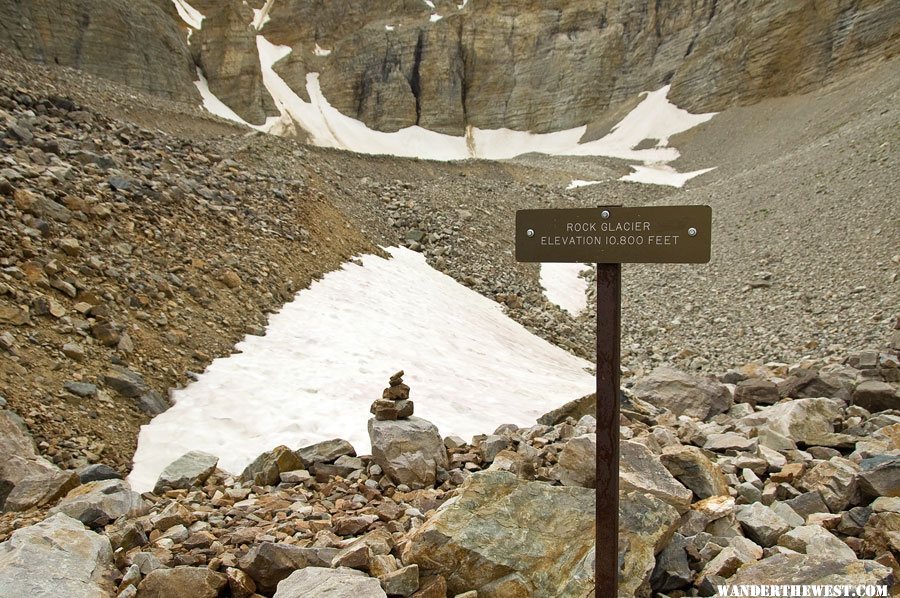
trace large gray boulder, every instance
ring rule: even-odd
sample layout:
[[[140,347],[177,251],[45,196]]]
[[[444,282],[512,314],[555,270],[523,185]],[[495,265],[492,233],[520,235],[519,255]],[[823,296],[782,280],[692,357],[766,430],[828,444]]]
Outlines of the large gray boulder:
[[[287,447],[283,445],[261,454],[245,468],[241,475],[242,480],[251,484],[263,486],[278,484],[281,473],[299,470],[304,468],[304,464],[300,457]]]
[[[173,568],[159,568],[149,573],[140,583],[138,587],[140,598],[170,598],[176,596],[182,596],[194,598],[216,598],[228,583],[227,577],[223,574],[213,571],[206,567],[177,566]]]
[[[39,456],[34,442],[20,417],[11,411],[0,409],[0,455],[4,455],[0,462],[0,510],[3,509],[7,498],[17,484],[26,478],[47,476],[59,471],[55,465]]]
[[[123,480],[114,479],[91,482],[75,488],[66,495],[52,511],[63,513],[87,525],[94,526],[107,524],[122,516],[137,517],[146,513],[148,506],[139,493],[133,491],[127,482]]]
[[[692,491],[698,498],[703,499],[713,496],[728,495],[728,482],[719,467],[708,458],[702,449],[692,446],[673,445],[664,447],[661,456],[661,462],[674,477]]]
[[[434,486],[437,468],[447,468],[448,464],[446,449],[437,427],[423,419],[414,416],[403,420],[390,420],[380,421],[373,418],[368,421],[368,430],[372,448],[372,458],[394,482],[416,488]]]
[[[658,498],[665,503],[673,506],[680,513],[686,512],[690,507],[692,500],[692,492],[676,479],[662,464],[659,457],[655,455],[644,445],[633,441],[621,441],[620,446],[620,487],[623,492],[637,491],[650,494]]]
[[[460,494],[446,503],[420,527],[411,533],[402,554],[403,564],[418,564],[420,569],[439,573],[447,579],[448,596],[476,590],[481,594],[484,587],[513,573],[518,573],[527,585],[527,589],[533,597],[579,596],[592,586],[594,549],[594,491],[584,488],[551,486],[544,483],[523,481],[510,472],[491,470],[473,474],[461,488]]]
[[[634,396],[655,406],[668,409],[676,416],[684,415],[703,420],[728,410],[733,405],[733,399],[727,387],[713,379],[693,376],[669,367],[661,367],[654,370],[634,386]]]
[[[377,579],[368,576],[364,573],[353,569],[343,568],[334,569],[319,567],[310,567],[296,571],[279,583],[273,598],[388,598]]]
[[[842,417],[843,401],[826,398],[805,398],[787,401],[765,408],[738,421],[738,428],[748,431],[754,429],[760,432],[770,430],[801,443],[815,444],[835,433],[834,423]]]
[[[188,489],[195,485],[202,484],[213,472],[218,462],[218,457],[199,451],[190,451],[169,464],[160,475],[154,487],[154,493],[160,493],[170,489]]]
[[[98,598],[113,595],[114,586],[104,577],[113,573],[112,550],[109,539],[88,530],[79,522],[60,512],[37,524],[16,530],[8,540],[0,545],[0,596],[38,598]]]
[[[791,585],[804,584],[843,585],[885,585],[889,587],[894,582],[892,569],[874,561],[850,559],[843,559],[833,554],[818,550],[817,554],[777,554],[741,568],[734,577],[730,578],[728,583],[733,586],[745,584]]]
[[[576,437],[568,441],[558,457],[557,477],[564,486],[579,486],[593,489],[596,485],[596,432]]]
[[[295,570],[310,567],[327,567],[339,550],[332,548],[302,547],[281,543],[263,542],[253,546],[248,553],[239,560],[240,568],[253,579],[260,591],[267,592],[274,592],[279,583],[290,575]]]

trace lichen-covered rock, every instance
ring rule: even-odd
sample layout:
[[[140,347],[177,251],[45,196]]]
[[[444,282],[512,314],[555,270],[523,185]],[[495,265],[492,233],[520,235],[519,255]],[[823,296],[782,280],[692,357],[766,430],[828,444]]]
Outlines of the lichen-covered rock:
[[[168,465],[159,476],[154,488],[154,493],[159,493],[169,489],[188,489],[195,485],[203,483],[214,471],[219,459],[215,456],[201,451],[190,451]]]
[[[426,420],[414,416],[404,420],[382,420],[369,419],[368,430],[371,442],[373,459],[393,481],[399,484],[405,484],[413,488],[431,486],[435,483],[437,467],[446,468],[448,464],[447,453],[438,429]]]
[[[659,367],[638,382],[634,388],[635,396],[656,406],[668,409],[677,416],[684,415],[703,420],[728,410],[733,403],[731,394],[723,384],[711,379],[693,376],[669,367]]]
[[[113,479],[91,482],[77,487],[68,493],[52,511],[61,512],[92,527],[105,525],[123,516],[138,517],[146,512],[147,506],[140,495],[132,490],[126,481]]]
[[[420,569],[438,573],[446,578],[449,596],[481,588],[517,572],[529,585],[534,597],[578,596],[592,587],[594,532],[594,491],[573,487],[556,487],[537,482],[525,482],[508,472],[488,471],[472,475],[462,487],[459,496],[449,501],[411,535],[402,555],[404,564],[418,564]]]
[[[711,461],[701,449],[691,446],[668,446],[663,449],[660,459],[662,463],[674,477],[692,491],[698,498],[703,499],[715,496],[728,495],[728,484],[724,475],[716,464]]]
[[[112,595],[114,589],[107,579],[113,573],[112,550],[109,539],[88,530],[80,523],[64,514],[59,513],[37,524],[16,530],[9,540],[0,544],[0,596],[19,597],[40,597],[63,596],[67,598],[96,598]]]
[[[140,598],[170,598],[174,596],[190,596],[194,598],[216,598],[228,582],[227,577],[206,567],[177,566],[171,569],[160,568],[149,573],[140,583],[138,589]]]
[[[760,584],[762,579],[769,585],[794,584],[875,585],[889,585],[894,582],[891,569],[874,561],[840,559],[831,554],[818,553],[813,555],[797,554],[777,554],[750,565],[741,568],[728,582],[731,586],[745,584]]]
[[[271,485],[279,483],[281,473],[304,469],[304,464],[298,455],[285,446],[279,446],[260,455],[244,469],[240,479],[256,485]]]
[[[382,589],[378,580],[367,576],[363,572],[345,568],[332,569],[319,567],[309,567],[294,572],[288,577],[279,583],[273,598],[386,598],[387,594]]]
[[[659,458],[650,451],[646,446],[634,441],[621,441],[620,446],[620,487],[623,492],[635,491],[648,493],[673,506],[679,513],[683,513],[689,509],[692,501],[692,492],[678,481],[672,475],[662,464]]]

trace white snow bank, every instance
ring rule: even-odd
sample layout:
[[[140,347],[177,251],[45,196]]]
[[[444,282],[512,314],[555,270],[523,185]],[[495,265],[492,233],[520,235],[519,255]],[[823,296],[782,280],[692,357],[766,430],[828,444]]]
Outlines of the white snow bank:
[[[270,13],[274,0],[267,0],[263,7],[260,9],[252,9],[254,16],[251,25],[257,31],[263,28],[264,25],[270,21]]]
[[[440,15],[435,13],[431,15],[430,16],[430,22],[436,22],[444,18]]]
[[[574,179],[567,185],[566,190],[570,190],[581,187],[586,186],[594,185],[603,183],[605,181],[584,180]]]
[[[505,129],[481,129],[469,126],[465,136],[452,136],[414,126],[390,133],[370,129],[362,122],[344,115],[330,104],[321,92],[318,73],[307,73],[306,89],[310,102],[302,100],[274,70],[274,64],[291,53],[291,47],[274,45],[259,34],[256,38],[264,84],[280,112],[280,117],[267,120],[267,124],[253,128],[275,134],[294,130],[296,125],[305,130],[312,144],[368,154],[381,154],[437,160],[461,160],[469,158],[506,159],[529,153],[580,156],[604,156],[640,162],[633,173],[623,176],[620,180],[682,186],[688,180],[711,169],[680,173],[667,164],[680,156],[676,148],[667,147],[669,137],[711,119],[715,113],[692,114],[673,105],[666,98],[669,87],[646,93],[644,99],[603,138],[580,144],[587,126],[551,133],[541,134]],[[230,111],[205,88],[202,80],[196,84],[204,95],[204,107],[224,117]],[[646,139],[658,140],[653,148],[633,149]],[[313,51],[317,56],[326,56],[331,52],[317,45]],[[568,188],[597,183],[575,179]]]
[[[197,30],[201,29],[204,15],[194,8],[184,0],[172,0],[181,19],[192,28]]]
[[[575,316],[582,312],[587,306],[586,292],[589,284],[586,279],[579,276],[581,272],[590,269],[588,265],[581,263],[541,263],[540,268],[540,284],[544,291],[545,298]]]
[[[195,383],[173,393],[174,406],[142,427],[130,481],[138,492],[151,489],[164,466],[189,450],[196,449],[219,455],[221,468],[236,474],[260,453],[281,444],[294,448],[337,437],[348,439],[361,454],[371,451],[366,428],[371,402],[380,396],[390,374],[404,368],[417,415],[436,423],[443,435],[458,434],[465,438],[492,431],[503,422],[531,426],[537,416],[594,390],[594,377],[583,369],[591,364],[544,341],[507,317],[497,304],[428,266],[421,255],[405,249],[391,248],[392,259],[364,255],[362,267],[349,263],[302,291],[269,320],[266,337],[249,336],[236,346],[240,353],[214,361]]]
[[[633,173],[623,176],[618,180],[649,184],[666,185],[681,188],[688,180],[705,173],[715,169],[713,168],[707,168],[685,173],[679,173],[671,166],[664,164],[651,164],[644,166],[636,165],[632,165]]]
[[[222,118],[233,121],[260,131],[270,131],[273,127],[280,119],[279,117],[268,117],[264,125],[253,125],[248,123],[237,114],[228,106],[212,93],[208,86],[208,82],[200,69],[197,68],[198,81],[193,82],[198,89],[202,99],[202,107],[209,112]]]

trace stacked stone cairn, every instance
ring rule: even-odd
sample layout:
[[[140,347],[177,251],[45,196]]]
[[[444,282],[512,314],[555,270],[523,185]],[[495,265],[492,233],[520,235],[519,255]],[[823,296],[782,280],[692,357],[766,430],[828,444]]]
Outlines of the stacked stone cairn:
[[[414,414],[414,403],[409,399],[410,387],[403,382],[404,371],[401,370],[390,377],[388,386],[383,392],[382,398],[374,401],[370,410],[377,420],[383,421],[390,420],[407,419]]]

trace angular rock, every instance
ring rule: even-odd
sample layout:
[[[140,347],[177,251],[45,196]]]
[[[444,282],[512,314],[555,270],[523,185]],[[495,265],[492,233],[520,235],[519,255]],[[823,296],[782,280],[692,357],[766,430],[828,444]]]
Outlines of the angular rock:
[[[376,579],[369,577],[362,572],[351,569],[332,569],[317,567],[309,567],[294,572],[278,584],[278,588],[273,598],[386,598],[387,596]]]
[[[578,595],[592,586],[594,492],[583,488],[550,486],[544,483],[526,482],[507,472],[487,471],[474,474],[465,482],[456,498],[448,502],[412,534],[402,554],[404,564],[416,564],[446,577],[449,596],[481,588],[514,572],[521,574],[535,588],[535,598]]]
[[[661,367],[654,370],[634,386],[635,397],[657,406],[667,408],[676,416],[685,415],[703,420],[728,410],[733,405],[733,399],[727,387],[712,379],[696,377],[668,367]]]
[[[675,508],[650,495],[634,492],[630,492],[621,497],[619,512],[619,558],[622,574],[620,586],[620,594],[628,596],[636,596],[649,595],[651,575],[656,565],[656,557],[671,540],[678,526],[679,516]]]
[[[368,431],[372,446],[372,458],[392,480],[399,484],[405,484],[413,488],[420,488],[435,485],[437,468],[447,468],[448,464],[447,453],[437,428],[428,421],[415,417],[404,420],[388,421],[369,420]]]
[[[322,462],[329,463],[333,462],[338,458],[345,455],[350,456],[356,456],[356,452],[351,444],[345,440],[339,439],[333,439],[298,449],[296,452],[298,457],[306,464],[310,465]]]
[[[867,380],[860,383],[855,389],[852,395],[852,404],[857,405],[873,413],[893,409],[900,409],[900,393],[891,385],[887,383],[875,380]]]
[[[387,574],[379,578],[383,590],[390,596],[401,596],[406,597],[410,596],[419,589],[419,569],[418,565],[415,564],[403,567],[393,572]]]
[[[847,545],[826,529],[818,525],[802,525],[782,535],[778,540],[777,544],[804,554],[829,554],[842,561],[851,561],[856,559],[856,553]]]
[[[679,514],[689,510],[692,500],[692,492],[675,479],[662,464],[657,456],[652,453],[647,447],[639,443],[631,441],[622,441],[620,445],[620,488],[622,492],[628,492],[635,491],[648,493],[675,507]]]
[[[891,585],[893,576],[891,569],[873,561],[857,560],[841,560],[830,554],[777,554],[742,568],[727,582],[732,585],[758,584],[763,580],[769,585],[829,584],[838,585]]]
[[[827,435],[834,433],[834,422],[842,417],[842,401],[825,398],[806,398],[788,401],[765,408],[740,420],[739,425],[747,429],[756,429],[761,432],[768,429],[798,442],[813,444]]]
[[[17,483],[7,495],[4,507],[5,511],[21,511],[31,508],[51,504],[80,484],[79,478],[75,472],[60,470],[48,470],[42,473],[24,478]]]
[[[879,455],[867,459],[863,459],[860,463],[859,482],[860,488],[865,495],[872,498],[881,497],[900,497],[900,456],[894,455]]]
[[[256,584],[248,575],[239,569],[232,567],[228,567],[225,572],[230,590],[232,598],[249,598],[256,593]]]
[[[759,503],[754,503],[749,505],[743,505],[738,508],[736,518],[748,537],[761,546],[772,547],[782,535],[790,530],[789,524],[769,507]]]
[[[752,378],[738,383],[735,389],[734,396],[735,403],[748,403],[752,405],[762,404],[767,405],[773,404],[778,402],[780,398],[776,384],[768,380],[759,378]]]
[[[94,527],[105,525],[123,516],[137,517],[146,513],[147,507],[140,494],[131,490],[129,484],[123,480],[114,479],[91,482],[77,487],[68,493],[51,512],[61,512],[87,525]]]
[[[82,484],[104,480],[121,479],[121,475],[118,471],[107,465],[103,464],[92,464],[78,470],[78,475]]]
[[[190,451],[168,465],[160,475],[154,487],[154,493],[159,494],[168,489],[188,489],[196,485],[202,484],[214,471],[218,462],[218,457],[199,451]]]
[[[728,495],[728,484],[726,478],[717,465],[710,460],[701,449],[691,446],[668,446],[663,449],[660,459],[662,463],[675,478],[693,492],[698,498],[703,499],[715,496]]]
[[[568,441],[559,455],[557,472],[558,478],[564,486],[579,486],[593,489],[596,485],[596,432],[576,437]]]
[[[686,551],[687,544],[684,537],[677,532],[656,559],[656,564],[651,576],[651,586],[654,592],[664,593],[690,586],[693,576],[690,568]]]
[[[37,524],[16,530],[8,540],[0,545],[0,596],[19,597],[40,597],[63,596],[67,598],[95,598],[112,595],[114,588],[107,578],[113,574],[112,549],[108,539],[88,530],[80,523],[61,513],[52,516]]]
[[[298,456],[287,447],[282,445],[260,455],[244,469],[241,475],[241,480],[257,485],[265,486],[277,484],[280,478],[280,474],[305,468],[304,464]]]
[[[253,546],[249,552],[238,561],[239,567],[253,579],[259,592],[274,592],[281,581],[291,575],[295,570],[310,567],[329,567],[338,550],[334,549],[304,548],[282,543],[264,542]]]
[[[138,587],[140,598],[170,598],[174,596],[190,596],[194,598],[217,598],[220,592],[228,583],[227,576],[205,567],[177,566],[170,569],[157,569],[149,573],[141,582]]]
[[[800,489],[819,493],[831,512],[838,513],[846,509],[857,498],[858,490],[857,480],[859,468],[855,463],[841,457],[833,457],[828,461],[819,463],[806,472],[797,484]]]

